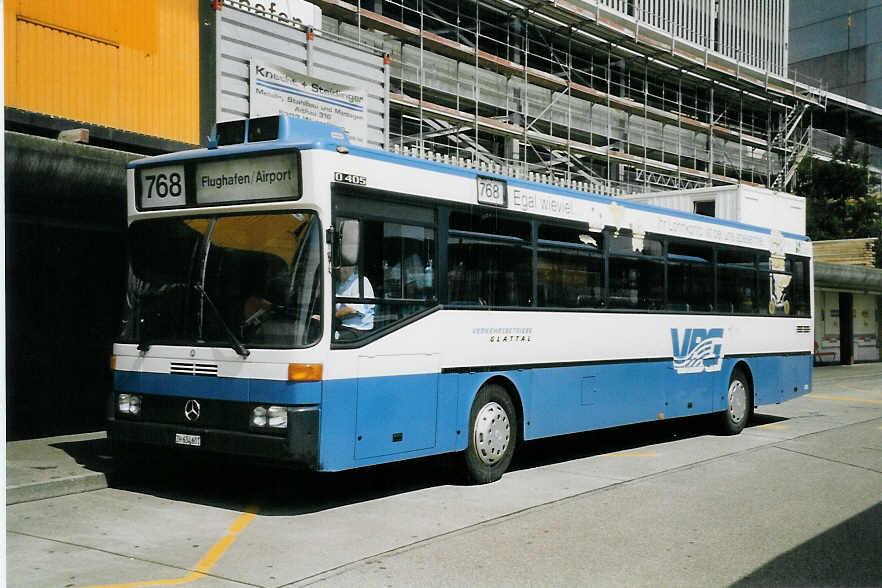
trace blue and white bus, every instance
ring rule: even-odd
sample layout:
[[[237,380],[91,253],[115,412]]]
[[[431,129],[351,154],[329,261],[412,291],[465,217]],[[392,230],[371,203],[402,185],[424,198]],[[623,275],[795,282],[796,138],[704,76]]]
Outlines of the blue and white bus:
[[[337,127],[281,116],[221,123],[209,148],[142,159],[128,166],[129,274],[123,330],[113,349],[114,386],[109,403],[109,436],[123,458],[130,447],[149,446],[241,456],[333,471],[449,452],[460,452],[469,475],[478,483],[499,479],[521,441],[634,423],[714,413],[722,433],[740,433],[756,405],[781,402],[810,391],[813,341],[811,244],[805,236],[599,196],[565,186],[508,177],[488,170],[354,146]]]

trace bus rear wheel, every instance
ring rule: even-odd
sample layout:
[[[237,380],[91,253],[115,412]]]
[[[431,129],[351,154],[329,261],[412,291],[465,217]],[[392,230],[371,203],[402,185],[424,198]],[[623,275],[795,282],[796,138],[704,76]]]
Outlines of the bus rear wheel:
[[[504,388],[496,384],[487,384],[480,389],[473,403],[470,413],[468,446],[464,455],[465,466],[469,477],[478,484],[490,483],[500,479],[511,463],[516,445],[518,428],[517,417],[512,401]]]
[[[720,432],[725,435],[735,435],[740,433],[744,428],[750,416],[752,405],[752,396],[747,378],[741,370],[736,369],[731,376],[726,396],[727,403],[725,411],[720,416]]]

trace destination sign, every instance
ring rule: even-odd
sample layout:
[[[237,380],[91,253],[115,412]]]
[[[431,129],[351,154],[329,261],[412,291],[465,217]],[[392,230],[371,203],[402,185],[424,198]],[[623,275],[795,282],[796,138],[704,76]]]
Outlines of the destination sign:
[[[149,209],[175,207],[180,207],[186,204],[185,172],[183,165],[170,165],[166,166],[149,168],[142,171],[140,178],[140,203],[142,209]]]
[[[220,204],[236,202],[283,199],[298,199],[301,194],[298,158],[291,153],[235,159],[210,160],[198,163],[195,168],[195,183],[196,203],[200,205]]]
[[[504,207],[507,207],[507,185],[505,181],[482,176],[477,176],[477,201],[482,204]]]

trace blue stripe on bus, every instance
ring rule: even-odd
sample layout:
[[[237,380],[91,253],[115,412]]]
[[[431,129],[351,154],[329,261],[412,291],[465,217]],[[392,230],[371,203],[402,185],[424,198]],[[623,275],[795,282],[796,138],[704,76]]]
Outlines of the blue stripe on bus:
[[[321,402],[321,382],[293,382],[270,380],[179,375],[114,371],[114,390],[120,392],[166,395],[171,396],[260,403],[271,403],[291,405],[308,404],[317,404]]]
[[[464,373],[459,372],[335,380],[305,383],[126,372],[116,371],[114,384],[116,391],[283,404],[321,404],[320,443],[320,470],[334,471],[466,449],[471,405],[479,388],[493,376],[509,382],[518,392],[526,423],[521,423],[526,440],[641,422],[703,414],[724,410],[729,376],[737,362],[745,362],[752,375],[756,405],[779,403],[810,391],[802,383],[811,383],[812,358],[811,354],[724,358],[722,371],[677,375],[670,360]]]
[[[680,375],[676,373],[670,360],[630,364],[602,364],[489,372],[433,374],[325,381],[322,404],[320,453],[321,469],[334,471],[466,449],[468,441],[468,420],[474,396],[483,384],[495,376],[510,381],[519,393],[526,422],[522,424],[526,440],[641,422],[711,413],[724,410],[729,377],[737,362],[744,362],[750,370],[755,389],[755,404],[775,404],[808,392],[800,383],[811,381],[812,358],[810,354],[725,358],[723,368],[720,372]]]

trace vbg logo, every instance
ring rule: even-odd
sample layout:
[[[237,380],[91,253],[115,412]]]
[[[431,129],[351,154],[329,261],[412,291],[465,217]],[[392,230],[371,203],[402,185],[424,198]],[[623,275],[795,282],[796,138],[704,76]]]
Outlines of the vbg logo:
[[[673,367],[678,374],[697,373],[704,371],[713,372],[721,370],[724,355],[722,350],[724,333],[723,328],[706,329],[688,328],[683,330],[681,338],[679,329],[671,329],[673,353]]]

